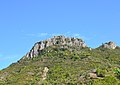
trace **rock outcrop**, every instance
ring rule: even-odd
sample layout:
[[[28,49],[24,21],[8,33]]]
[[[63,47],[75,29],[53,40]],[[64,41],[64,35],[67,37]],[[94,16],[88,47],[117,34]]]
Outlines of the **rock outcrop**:
[[[42,80],[45,80],[47,77],[47,73],[49,70],[46,66],[43,71],[42,78]]]
[[[31,58],[35,57],[39,55],[41,51],[42,50],[47,47],[55,45],[64,45],[77,46],[81,48],[87,47],[86,46],[86,45],[84,41],[78,38],[73,38],[75,37],[70,38],[72,37],[59,36],[55,36],[52,38],[50,38],[46,40],[42,41],[36,43],[30,51],[31,52],[28,52],[24,58],[27,57],[27,58]]]
[[[111,41],[109,42],[108,42],[104,44],[103,43],[101,47],[111,49],[115,49],[117,47],[115,43]]]
[[[96,73],[89,73],[89,75],[90,79],[94,79],[98,78]]]

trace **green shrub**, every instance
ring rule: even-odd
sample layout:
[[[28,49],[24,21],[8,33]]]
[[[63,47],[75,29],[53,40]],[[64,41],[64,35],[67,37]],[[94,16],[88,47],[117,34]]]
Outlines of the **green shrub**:
[[[105,77],[106,71],[107,70],[101,69],[98,68],[96,72],[97,72],[97,76],[100,77]]]
[[[98,79],[94,81],[93,80],[93,85],[118,85],[119,81],[114,77],[112,76],[108,76],[103,79]]]
[[[118,67],[115,71],[115,73],[116,73],[118,78],[120,79],[120,69]]]
[[[115,71],[116,72],[119,77],[120,75],[120,69],[117,68]]]

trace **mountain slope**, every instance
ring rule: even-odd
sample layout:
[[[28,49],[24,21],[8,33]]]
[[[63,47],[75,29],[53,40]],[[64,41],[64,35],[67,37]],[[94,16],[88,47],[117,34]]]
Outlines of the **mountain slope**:
[[[27,55],[17,62],[12,64],[7,68],[0,71],[0,85],[85,85],[114,85],[112,84],[116,85],[120,84],[119,80],[120,80],[120,54],[120,48],[118,48],[112,49],[111,44],[107,43],[104,44],[109,46],[105,47],[103,45],[95,49],[92,49],[86,46],[84,42],[80,39],[74,38],[69,38],[70,40],[73,39],[73,41],[70,41],[68,42],[70,43],[72,42],[72,44],[68,44],[65,42],[63,45],[63,41],[67,39],[65,38],[62,42],[61,40],[63,37],[63,35],[61,39],[61,36],[56,36],[55,38],[54,36],[55,42],[59,42],[57,41],[60,40],[60,42],[46,47],[45,45],[44,49],[41,49],[40,46],[42,45],[37,45],[39,46],[37,49],[38,53],[37,55],[33,53],[36,53],[34,49],[36,45],[36,43],[33,47]],[[75,40],[79,40],[80,41],[76,43],[83,43],[82,45],[78,44],[75,44]],[[28,54],[33,54],[31,55],[28,56]],[[46,41],[42,41],[40,42],[44,42]]]

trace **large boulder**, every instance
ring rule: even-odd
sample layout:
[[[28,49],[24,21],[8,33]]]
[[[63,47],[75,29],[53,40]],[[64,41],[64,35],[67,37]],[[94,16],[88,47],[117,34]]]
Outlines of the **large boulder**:
[[[46,66],[43,71],[42,78],[42,80],[45,80],[47,77],[47,73],[49,70]]]

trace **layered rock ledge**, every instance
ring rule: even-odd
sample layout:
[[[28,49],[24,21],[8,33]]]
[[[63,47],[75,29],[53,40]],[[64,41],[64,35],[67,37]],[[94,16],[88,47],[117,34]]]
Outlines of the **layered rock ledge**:
[[[83,40],[78,38],[71,37],[59,36],[55,36],[52,38],[50,38],[46,40],[38,42],[34,45],[30,51],[30,52],[27,53],[25,57],[30,58],[32,58],[38,56],[40,54],[41,50],[45,49],[47,47],[57,45],[66,45],[73,46],[77,46],[81,48],[83,48],[87,47],[87,46]]]

